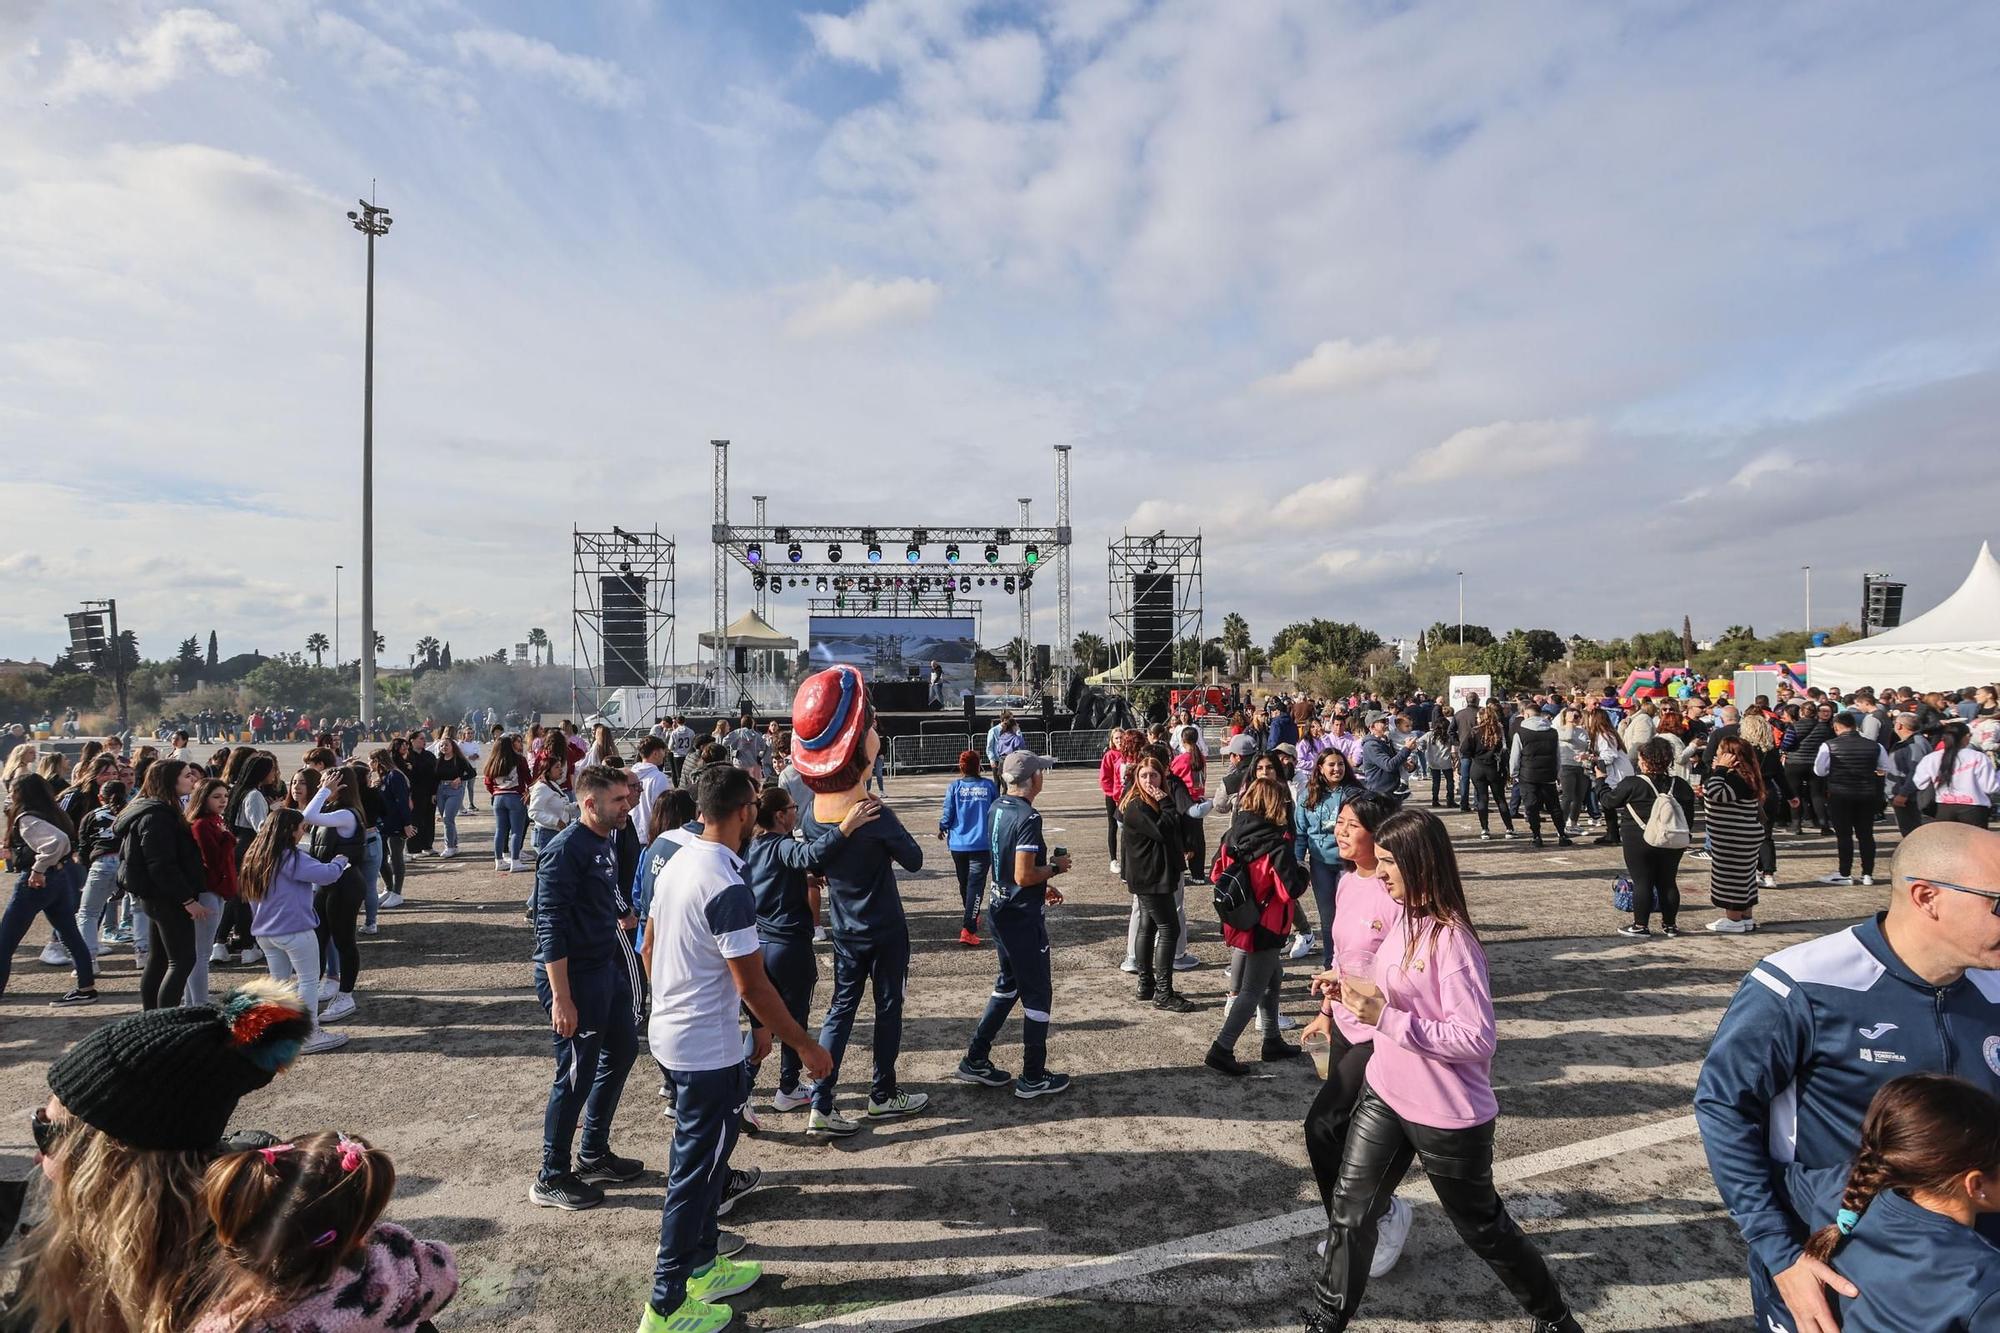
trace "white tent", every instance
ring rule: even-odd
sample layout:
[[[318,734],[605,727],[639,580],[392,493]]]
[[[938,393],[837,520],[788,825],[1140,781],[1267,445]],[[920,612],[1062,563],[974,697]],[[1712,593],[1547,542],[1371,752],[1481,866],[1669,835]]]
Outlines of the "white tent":
[[[2000,681],[2000,566],[1988,544],[1983,544],[1974,565],[1957,591],[1921,616],[1870,638],[1806,652],[1809,684],[1824,689],[1838,688],[1844,693],[1863,686],[1908,686],[1919,691],[1950,690]]]

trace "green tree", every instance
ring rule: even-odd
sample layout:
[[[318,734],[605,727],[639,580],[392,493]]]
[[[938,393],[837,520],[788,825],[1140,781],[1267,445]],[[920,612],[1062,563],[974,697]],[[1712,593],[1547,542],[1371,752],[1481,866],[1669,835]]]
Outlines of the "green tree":
[[[305,650],[313,655],[316,667],[324,667],[323,658],[325,653],[330,650],[331,644],[327,636],[323,633],[317,631],[310,634],[305,644]]]
[[[1242,674],[1247,664],[1244,655],[1252,648],[1253,641],[1249,625],[1243,616],[1234,612],[1224,615],[1220,640],[1223,647],[1230,656],[1230,667],[1233,674]]]
[[[550,637],[546,629],[537,627],[529,630],[525,639],[531,649],[544,659],[544,664],[552,664],[552,647]]]
[[[1485,646],[1479,650],[1477,659],[1481,665],[1480,669],[1491,676],[1495,691],[1509,694],[1534,688],[1541,682],[1541,663],[1536,661],[1521,638],[1511,635],[1505,639]]]
[[[440,641],[433,637],[425,636],[416,642],[416,655],[420,663],[434,667],[439,666]]]
[[[1087,631],[1076,634],[1071,647],[1078,667],[1087,674],[1094,674],[1107,669],[1110,664],[1108,647],[1100,635]]]
[[[282,705],[295,707],[312,714],[330,713],[341,716],[357,716],[359,707],[356,685],[350,674],[331,668],[303,665],[272,658],[243,677],[241,686],[247,702],[256,705]]]
[[[1431,695],[1442,697],[1447,689],[1449,678],[1454,675],[1473,675],[1486,673],[1487,667],[1482,656],[1485,649],[1468,645],[1462,648],[1454,642],[1420,653],[1413,673],[1418,685]]]
[[[206,666],[212,669],[217,666],[219,662],[218,639],[216,631],[212,629],[208,639],[206,658]]]
[[[1567,648],[1565,640],[1552,630],[1543,629],[1517,630],[1510,631],[1508,638],[1518,637],[1534,662],[1545,664],[1561,660],[1566,656]]]
[[[386,651],[386,640],[384,635],[379,629],[373,632],[373,642],[375,654],[379,656]]]
[[[1457,646],[1461,642],[1459,625],[1454,622],[1434,622],[1426,632],[1426,642],[1440,646]],[[1468,623],[1463,628],[1463,644],[1468,647],[1482,647],[1496,642],[1495,634],[1487,627]]]
[[[451,669],[453,664],[450,642],[446,641],[443,647],[439,665],[445,669]]]
[[[1271,654],[1274,662],[1296,646],[1304,648],[1301,666],[1327,663],[1355,670],[1367,653],[1384,646],[1380,635],[1354,624],[1317,619],[1294,623],[1282,628],[1272,641]]]
[[[183,688],[190,688],[200,675],[202,658],[198,638],[190,636],[179,643],[174,665],[176,678]]]

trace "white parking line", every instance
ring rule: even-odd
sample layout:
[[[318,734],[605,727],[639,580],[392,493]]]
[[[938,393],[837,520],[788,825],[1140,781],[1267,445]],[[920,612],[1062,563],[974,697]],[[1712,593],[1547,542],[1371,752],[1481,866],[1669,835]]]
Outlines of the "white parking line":
[[[964,1288],[956,1292],[893,1303],[797,1325],[798,1329],[887,1331],[915,1329],[1007,1309],[1139,1277],[1186,1264],[1226,1257],[1319,1232],[1326,1225],[1323,1208],[1311,1207],[1116,1255],[1099,1257]],[[1495,1163],[1495,1183],[1505,1184],[1562,1171],[1692,1136],[1697,1132],[1694,1116],[1688,1115]],[[1421,1178],[1398,1193],[1422,1189]]]

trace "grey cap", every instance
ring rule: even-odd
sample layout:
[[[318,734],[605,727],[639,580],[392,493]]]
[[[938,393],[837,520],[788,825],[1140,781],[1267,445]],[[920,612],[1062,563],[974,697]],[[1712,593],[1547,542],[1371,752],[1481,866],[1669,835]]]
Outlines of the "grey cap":
[[[1037,755],[1027,750],[1015,750],[1002,759],[1001,768],[1003,779],[1010,785],[1025,785],[1035,774],[1052,769],[1055,765],[1055,759]]]
[[[1228,754],[1243,757],[1248,757],[1257,753],[1257,744],[1254,738],[1245,733],[1240,733],[1228,740],[1226,748]]]

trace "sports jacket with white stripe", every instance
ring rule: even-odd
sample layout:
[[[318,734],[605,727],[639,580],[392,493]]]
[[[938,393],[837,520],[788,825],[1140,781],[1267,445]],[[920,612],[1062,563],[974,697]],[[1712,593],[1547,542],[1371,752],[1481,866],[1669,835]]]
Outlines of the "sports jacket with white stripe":
[[[1696,1085],[1695,1112],[1716,1187],[1756,1259],[1774,1275],[1797,1261],[1808,1232],[1784,1191],[1785,1167],[1794,1161],[1811,1170],[1850,1162],[1868,1104],[1881,1085],[1901,1075],[1922,1072],[1953,1074],[2000,1096],[2000,972],[1974,971],[1949,987],[1932,987],[1901,962],[1887,944],[1879,915],[1849,928],[1771,954],[1750,971],[1723,1018]],[[2000,1236],[1999,1215],[1984,1217],[1981,1234]]]

